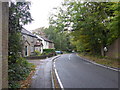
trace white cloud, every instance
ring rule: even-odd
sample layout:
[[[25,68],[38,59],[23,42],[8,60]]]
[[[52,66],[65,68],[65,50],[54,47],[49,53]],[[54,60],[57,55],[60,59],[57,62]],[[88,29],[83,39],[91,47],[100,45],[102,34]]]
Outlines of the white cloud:
[[[55,7],[59,6],[63,0],[31,0],[31,10],[30,11],[32,16],[34,20],[32,23],[24,26],[27,30],[32,30],[40,27],[47,26],[48,26],[48,21],[49,13],[53,11],[51,10]]]

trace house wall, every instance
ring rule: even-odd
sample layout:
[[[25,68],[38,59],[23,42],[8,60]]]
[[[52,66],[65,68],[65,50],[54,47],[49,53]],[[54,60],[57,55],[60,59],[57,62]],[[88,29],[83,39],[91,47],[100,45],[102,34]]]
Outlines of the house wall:
[[[9,13],[8,8],[8,3],[6,2],[0,2],[0,90],[3,88],[8,88],[8,15],[9,17],[8,11]]]
[[[43,49],[48,49],[48,43],[43,39],[41,39],[43,44]]]
[[[27,56],[29,56],[33,54],[35,49],[34,46],[36,44],[37,40],[37,38],[31,36],[25,35],[23,35],[23,41],[24,45],[23,52],[23,56],[26,56],[25,53],[25,46],[29,47],[28,48],[28,55]],[[27,42],[24,41],[28,40],[27,41]]]
[[[43,45],[43,49],[45,49],[45,41],[42,39],[41,38]]]
[[[55,49],[54,44],[53,42],[52,44],[52,48]]]
[[[46,41],[46,49],[49,49],[49,42]]]
[[[40,51],[40,47],[35,47],[35,51]]]
[[[108,45],[108,51],[106,52],[106,56],[113,58],[120,59],[120,38],[119,38],[113,42],[109,47]]]
[[[54,43],[51,43],[43,39],[42,37],[38,36],[42,41],[43,47],[43,49],[47,49],[54,48]]]
[[[41,47],[41,53],[43,53],[43,47]]]
[[[43,45],[43,49],[54,49],[54,44],[50,42],[43,40],[42,41]]]
[[[39,36],[39,37],[42,41],[43,47],[43,49],[48,49],[49,47],[49,42],[45,41],[44,39]]]
[[[54,49],[54,43],[50,43],[49,41],[49,47],[50,49]]]

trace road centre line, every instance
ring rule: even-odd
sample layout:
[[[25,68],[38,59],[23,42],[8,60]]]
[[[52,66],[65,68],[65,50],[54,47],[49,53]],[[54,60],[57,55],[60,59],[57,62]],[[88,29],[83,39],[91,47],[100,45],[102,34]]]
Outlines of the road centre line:
[[[70,61],[70,59],[72,54],[70,54],[68,58],[69,58]]]

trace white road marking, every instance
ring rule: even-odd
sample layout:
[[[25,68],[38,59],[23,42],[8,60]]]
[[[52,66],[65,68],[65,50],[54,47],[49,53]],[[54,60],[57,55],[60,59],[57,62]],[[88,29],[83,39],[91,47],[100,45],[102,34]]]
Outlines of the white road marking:
[[[64,90],[64,88],[59,76],[57,70],[56,71],[55,61],[58,59],[55,59],[54,62],[54,69],[56,76],[57,79],[61,89]]]
[[[54,69],[55,67],[55,61],[54,63]]]
[[[56,69],[54,69],[55,71],[56,76],[59,83],[62,90],[64,90],[63,86],[58,74]]]
[[[69,58],[70,61],[70,59],[72,54],[70,54],[68,58]]]

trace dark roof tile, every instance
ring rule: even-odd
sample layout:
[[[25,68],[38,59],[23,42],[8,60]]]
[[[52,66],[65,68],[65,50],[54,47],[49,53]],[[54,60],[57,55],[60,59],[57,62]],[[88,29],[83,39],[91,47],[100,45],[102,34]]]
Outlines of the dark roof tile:
[[[21,32],[22,34],[30,36],[37,38],[36,35],[35,35],[29,31],[24,28],[21,30]]]

